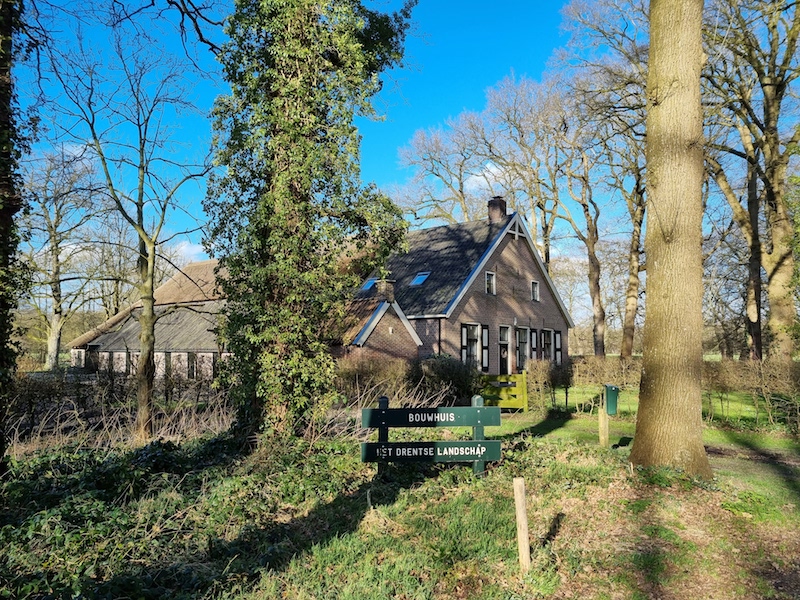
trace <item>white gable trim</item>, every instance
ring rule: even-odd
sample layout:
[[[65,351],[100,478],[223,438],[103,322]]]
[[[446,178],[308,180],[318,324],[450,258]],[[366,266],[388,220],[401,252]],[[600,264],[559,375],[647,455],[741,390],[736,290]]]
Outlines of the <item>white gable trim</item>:
[[[370,317],[365,325],[354,339],[352,345],[359,346],[363,346],[377,325],[390,307],[393,308],[396,314],[408,332],[415,344],[420,348],[423,344],[410,322],[400,307],[396,302],[392,303],[383,300]]]
[[[542,260],[534,244],[524,220],[519,213],[515,212],[509,222],[480,259],[447,307],[444,316],[450,318],[453,312],[475,280],[485,269],[485,265],[508,234],[514,235],[517,240],[521,234],[524,237],[541,272],[545,283],[555,299],[562,314],[565,318],[569,328],[573,328],[575,325]]]

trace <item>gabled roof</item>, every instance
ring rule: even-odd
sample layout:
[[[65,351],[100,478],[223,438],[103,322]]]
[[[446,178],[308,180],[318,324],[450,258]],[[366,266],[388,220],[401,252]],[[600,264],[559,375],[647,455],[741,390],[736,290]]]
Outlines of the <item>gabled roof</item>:
[[[448,318],[475,280],[483,271],[488,260],[508,234],[524,238],[542,274],[544,284],[550,290],[569,326],[574,327],[572,319],[544,265],[521,215],[514,213],[493,224],[489,219],[441,226],[409,232],[407,253],[391,255],[385,264],[394,283],[394,295],[397,302],[403,308],[408,319],[438,317]],[[422,285],[410,286],[416,276],[424,272],[430,272]],[[356,296],[362,298],[370,297],[375,293],[374,289],[362,290]]]
[[[386,264],[390,277],[394,282],[395,298],[409,318],[428,316],[444,316],[456,296],[475,268],[501,238],[514,216],[509,216],[499,223],[491,223],[487,220],[447,225],[409,232],[407,237],[408,249],[406,253],[391,255]],[[430,272],[423,285],[411,286],[412,280],[421,272]],[[359,291],[359,297],[371,296],[372,290]]]
[[[409,322],[400,306],[395,302],[390,302],[384,299],[375,297],[357,298],[350,301],[347,306],[346,312],[347,316],[344,322],[344,331],[336,342],[345,345],[363,346],[383,316],[391,308],[403,324],[409,335],[417,346],[422,346],[422,342]]]

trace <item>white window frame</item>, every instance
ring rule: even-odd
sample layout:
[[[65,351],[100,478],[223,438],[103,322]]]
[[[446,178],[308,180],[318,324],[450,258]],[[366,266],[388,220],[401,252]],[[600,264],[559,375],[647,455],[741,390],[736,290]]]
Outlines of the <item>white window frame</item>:
[[[485,273],[486,293],[489,295],[496,295],[496,273],[491,271],[486,271]]]
[[[535,302],[540,302],[540,285],[538,281],[532,279],[531,284],[531,300]]]
[[[505,372],[509,374],[513,372],[511,368],[511,353],[510,332],[512,328],[506,325],[500,325],[498,331],[498,350],[501,345],[506,345],[507,355],[505,358],[506,363],[505,366]],[[499,372],[503,372],[502,364],[503,358],[502,353],[499,353]],[[503,335],[505,332],[505,339]]]

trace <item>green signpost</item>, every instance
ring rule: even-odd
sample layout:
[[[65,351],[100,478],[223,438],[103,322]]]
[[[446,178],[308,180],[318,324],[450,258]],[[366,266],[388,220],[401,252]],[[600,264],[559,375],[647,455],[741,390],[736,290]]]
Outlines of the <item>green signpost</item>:
[[[494,461],[501,459],[501,443],[497,441],[485,441],[440,441],[368,443],[362,443],[361,452],[362,462],[393,461],[448,462]]]
[[[410,409],[404,408],[388,409],[388,398],[379,398],[379,409],[362,409],[362,427],[378,429],[378,442],[366,442],[361,445],[361,462],[472,462],[474,474],[482,474],[485,470],[485,462],[501,460],[501,442],[484,439],[484,426],[499,426],[501,417],[499,407],[484,407],[482,396],[474,396],[470,407],[447,407]],[[388,442],[388,431],[389,427],[452,427],[457,426],[473,426],[473,441],[444,441]]]

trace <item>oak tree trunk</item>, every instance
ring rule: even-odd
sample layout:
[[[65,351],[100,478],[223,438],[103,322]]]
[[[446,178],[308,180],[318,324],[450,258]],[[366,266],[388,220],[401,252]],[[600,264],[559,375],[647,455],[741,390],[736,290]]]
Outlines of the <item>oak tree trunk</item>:
[[[650,42],[647,90],[648,102],[646,152],[648,176],[647,185],[648,211],[645,244],[647,256],[647,289],[642,376],[635,437],[630,459],[636,465],[680,468],[694,475],[710,478],[711,472],[702,440],[701,389],[702,361],[702,260],[701,243],[703,160],[703,137],[700,95],[700,71],[702,63],[701,29],[703,0],[653,0],[650,4]]]

